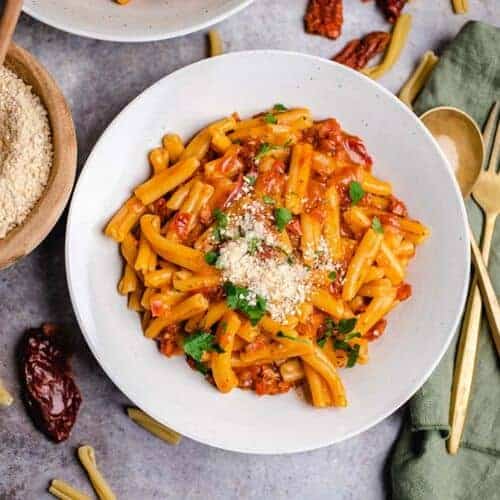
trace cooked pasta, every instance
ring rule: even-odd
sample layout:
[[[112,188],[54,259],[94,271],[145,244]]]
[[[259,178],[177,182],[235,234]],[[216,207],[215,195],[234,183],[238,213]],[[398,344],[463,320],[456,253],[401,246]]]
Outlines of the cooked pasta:
[[[279,394],[305,383],[312,404],[317,407],[345,406],[348,400],[338,370],[368,363],[368,344],[384,333],[387,313],[412,294],[410,285],[405,282],[406,268],[417,247],[429,236],[429,229],[409,217],[404,203],[394,196],[391,184],[376,177],[372,171],[372,160],[360,139],[345,132],[334,118],[314,122],[309,110],[302,108],[289,110],[280,104],[256,116],[241,120],[236,114],[207,126],[184,146],[177,135],[167,134],[161,143],[168,155],[157,153],[157,166],[152,162],[152,177],[137,188],[134,196],[118,211],[106,228],[106,234],[119,242],[126,266],[118,291],[128,295],[128,307],[141,313],[144,336],[154,340],[164,356],[184,355],[188,364],[224,394],[238,387],[253,390],[260,395]],[[141,426],[145,422],[132,416]]]

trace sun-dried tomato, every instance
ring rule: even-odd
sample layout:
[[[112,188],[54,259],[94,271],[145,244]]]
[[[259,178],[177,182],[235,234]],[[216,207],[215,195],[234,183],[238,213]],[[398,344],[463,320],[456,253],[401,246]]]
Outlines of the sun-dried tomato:
[[[286,180],[284,163],[280,160],[276,160],[268,170],[262,170],[259,172],[255,186],[255,194],[258,196],[268,196],[272,198],[280,198],[284,190]]]
[[[412,293],[412,288],[410,284],[406,283],[401,283],[398,287],[396,296],[397,300],[402,301],[406,300],[411,297]]]
[[[406,206],[403,201],[399,200],[399,199],[392,195],[391,194],[388,210],[389,211],[395,215],[397,215],[403,217],[407,217],[408,215],[408,211]]]
[[[176,341],[179,330],[179,325],[173,324],[166,327],[163,331],[158,341],[159,349],[161,353],[170,358],[176,351],[178,346]]]
[[[286,392],[293,386],[283,380],[279,371],[275,365],[267,364],[263,365],[255,366],[235,370],[239,383],[239,388],[252,389],[259,395],[273,395]]]
[[[346,135],[344,138],[344,145],[345,149],[349,155],[350,158],[355,164],[367,166],[368,168],[372,166],[373,162],[372,158],[368,153],[364,144],[359,137],[350,135]]]
[[[376,55],[385,51],[390,40],[391,35],[386,32],[373,32],[364,36],[363,38],[351,40],[333,59],[335,61],[355,69],[359,70],[365,67],[370,60]]]
[[[309,142],[317,150],[328,155],[335,155],[342,143],[343,137],[340,125],[335,119],[327,119],[318,122],[305,131],[303,139],[305,142]]]
[[[305,17],[305,21],[306,31],[310,33],[317,34],[333,39],[337,39],[341,33],[343,21],[343,0],[310,0]]]
[[[243,174],[240,173],[237,179],[234,184],[234,186],[232,190],[228,195],[224,203],[223,208],[224,209],[228,207],[229,207],[232,202],[239,194],[243,186]]]
[[[384,14],[386,18],[390,23],[394,23],[400,15],[403,8],[408,0],[377,0],[377,4]]]
[[[170,227],[177,235],[181,240],[185,240],[187,238],[189,231],[189,225],[191,217],[191,214],[184,212],[177,212],[172,219],[170,223]]]
[[[27,332],[23,343],[22,374],[24,379],[27,407],[37,426],[55,442],[60,442],[67,439],[75,422],[82,400],[81,393],[76,385],[68,358],[68,353],[63,343],[60,331],[56,325],[46,323],[39,329],[32,329]]]

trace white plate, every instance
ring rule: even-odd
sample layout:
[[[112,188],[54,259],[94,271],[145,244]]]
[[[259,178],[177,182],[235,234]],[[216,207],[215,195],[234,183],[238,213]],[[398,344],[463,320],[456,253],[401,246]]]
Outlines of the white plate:
[[[305,451],[335,443],[367,429],[397,409],[423,384],[443,355],[458,324],[465,297],[469,268],[465,209],[452,172],[434,140],[418,120],[400,101],[373,81],[345,67],[320,58],[279,51],[237,52],[204,60],[169,75],[144,92],[121,112],[101,137],[88,160],[73,196],[68,222],[66,246],[66,262],[70,294],[81,329],[93,353],[110,378],[136,404],[159,421],[196,440],[228,450],[267,454]],[[155,343],[142,336],[138,316],[126,308],[125,300],[115,290],[123,267],[116,244],[103,236],[102,228],[135,187],[149,175],[146,154],[167,131],[177,131],[186,139],[206,124],[236,111],[246,117],[277,103],[310,107],[315,118],[336,117],[346,130],[363,138],[375,161],[375,173],[393,183],[397,195],[407,202],[411,214],[431,227],[433,233],[410,266],[408,280],[413,286],[413,299],[400,305],[390,316],[388,330],[381,339],[370,345],[370,364],[341,371],[349,403],[348,409],[316,410],[299,399],[293,391],[281,396],[259,397],[248,391],[235,390],[226,396],[218,392],[180,358],[169,360],[158,353]]]
[[[23,8],[25,12],[40,21],[67,32],[96,39],[125,42],[139,42],[159,40],[177,37],[200,30],[219,22],[249,5],[254,0],[131,0],[129,4],[122,6],[111,0],[25,0]]]

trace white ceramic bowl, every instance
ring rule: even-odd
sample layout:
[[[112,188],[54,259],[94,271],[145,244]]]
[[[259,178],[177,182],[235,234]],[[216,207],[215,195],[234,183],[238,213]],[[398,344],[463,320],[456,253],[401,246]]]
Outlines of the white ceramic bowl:
[[[200,30],[219,22],[249,5],[254,0],[131,0],[129,4],[122,6],[111,0],[25,0],[23,10],[38,20],[67,32],[91,38],[111,41],[130,42],[143,42],[177,37]]]
[[[239,52],[204,60],[169,75],[144,92],[120,113],[98,141],[81,175],[73,197],[68,222],[66,246],[67,275],[72,301],[81,328],[93,353],[110,378],[136,404],[159,421],[196,440],[224,449],[255,453],[283,453],[309,450],[332,444],[363,431],[395,411],[424,383],[443,355],[458,324],[468,283],[469,261],[465,210],[453,174],[437,145],[420,121],[388,91],[353,70],[326,60],[301,54],[275,51]],[[237,390],[223,396],[180,358],[168,359],[158,353],[155,343],[142,336],[138,315],[126,309],[125,301],[115,290],[123,267],[116,244],[104,237],[102,230],[109,218],[150,171],[145,156],[167,131],[177,131],[186,139],[206,124],[236,111],[246,117],[276,103],[310,107],[315,118],[336,117],[346,130],[363,138],[375,161],[375,173],[393,183],[396,194],[406,201],[411,214],[431,227],[433,233],[410,265],[408,280],[413,286],[414,296],[391,313],[388,329],[382,338],[370,345],[370,364],[340,371],[350,404],[346,409],[316,410],[299,399],[293,390],[282,396],[258,397],[252,392]]]

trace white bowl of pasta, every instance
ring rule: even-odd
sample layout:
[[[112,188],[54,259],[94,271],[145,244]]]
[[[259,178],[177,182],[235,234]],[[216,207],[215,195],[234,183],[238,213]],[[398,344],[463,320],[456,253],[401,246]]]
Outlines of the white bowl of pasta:
[[[230,54],[193,64],[162,79],[134,100],[106,130],[89,158],[75,190],[68,219],[66,261],[69,288],[76,315],[87,342],[106,373],[132,401],[158,421],[193,439],[225,449],[253,453],[285,453],[309,450],[335,443],[365,430],[396,410],[424,383],[444,353],[457,326],[462,311],[468,278],[469,262],[465,211],[453,174],[434,140],[413,114],[382,87],[350,69],[316,57],[277,51],[257,51]]]

